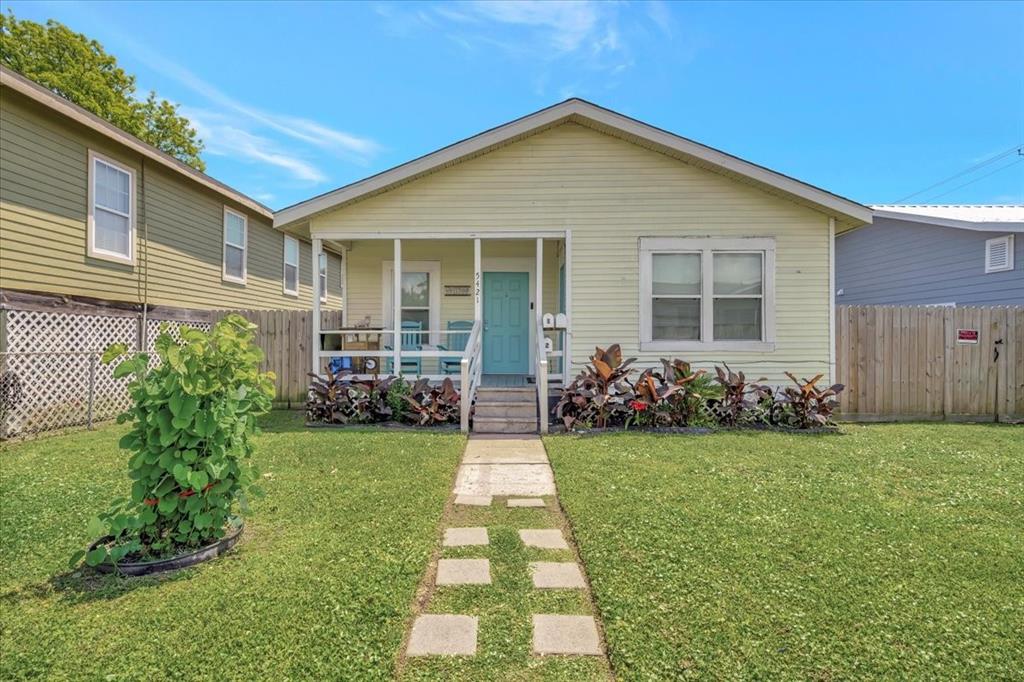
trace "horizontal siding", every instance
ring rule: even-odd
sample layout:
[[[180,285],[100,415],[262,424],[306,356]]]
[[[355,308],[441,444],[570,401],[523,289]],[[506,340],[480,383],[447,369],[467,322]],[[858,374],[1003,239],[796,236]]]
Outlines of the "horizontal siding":
[[[883,218],[877,218],[875,223],[837,237],[836,288],[845,292],[836,299],[838,303],[853,305],[886,304],[923,304],[956,303],[960,305],[1023,305],[1024,298],[1024,234],[1015,238],[1015,270],[985,274],[985,240],[1007,233],[969,231]]]
[[[244,286],[221,280],[223,197],[197,185],[167,169],[149,163],[145,168],[145,206],[141,157],[4,89],[0,109],[0,228],[0,288],[86,296],[102,299],[138,303],[145,297],[151,304],[195,308],[309,308],[311,304],[311,246],[300,243],[300,296],[287,296],[282,292],[284,238],[268,221],[234,204],[230,207],[249,216],[248,278]],[[138,261],[133,267],[86,256],[87,162],[89,148],[112,158],[136,170],[137,242]],[[338,255],[328,254],[328,307],[341,307],[341,267]],[[148,233],[148,250],[142,233]]]
[[[829,371],[828,218],[823,214],[762,191],[574,123],[567,123],[314,219],[312,233],[336,230],[421,233],[425,231],[571,230],[573,254],[572,281],[573,362],[578,368],[595,346],[620,342],[627,354],[638,356],[642,365],[654,365],[663,353],[639,353],[639,238],[651,236],[775,237],[777,248],[776,293],[777,344],[775,352],[693,352],[679,353],[700,366],[723,362],[782,383],[784,369],[803,374]],[[354,287],[348,301],[353,310],[358,305]]]

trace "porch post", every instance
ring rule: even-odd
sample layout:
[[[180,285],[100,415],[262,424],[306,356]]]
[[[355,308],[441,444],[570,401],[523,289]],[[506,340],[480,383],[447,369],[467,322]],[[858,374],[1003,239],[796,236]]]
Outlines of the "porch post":
[[[482,319],[482,275],[481,238],[474,238],[474,321]]]
[[[393,348],[393,374],[398,376],[401,372],[401,303],[402,291],[401,287],[402,281],[402,260],[401,239],[395,238],[393,244],[394,251],[393,258],[393,313],[392,317],[394,333],[392,342]]]
[[[320,238],[312,238],[312,258],[311,262],[312,286],[312,341],[311,345],[312,351],[312,373],[319,375],[320,371],[321,329],[320,288],[319,265],[320,255],[322,251],[322,243]]]
[[[542,314],[543,303],[542,299],[543,285],[543,238],[536,238],[536,265],[535,288],[535,294],[536,318],[538,323],[542,320]],[[542,343],[538,338],[537,343]]]
[[[568,386],[571,378],[572,364],[572,257],[572,235],[571,230],[566,230],[564,241],[565,280],[566,327],[563,333],[562,363],[563,373],[563,386]]]

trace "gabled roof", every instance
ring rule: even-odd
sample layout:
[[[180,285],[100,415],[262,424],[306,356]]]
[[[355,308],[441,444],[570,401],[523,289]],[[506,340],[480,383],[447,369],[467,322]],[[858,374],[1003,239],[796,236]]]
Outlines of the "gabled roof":
[[[196,182],[268,219],[273,217],[273,211],[263,204],[199,171],[147,143],[29,79],[5,67],[0,66],[0,84],[13,90],[46,107],[71,119],[157,163]]]
[[[817,208],[853,226],[872,221],[872,211],[863,205],[758,165],[577,98],[573,98],[466,139],[383,172],[277,211],[274,217],[274,227],[282,227],[389,189],[540,131],[568,121],[584,124],[606,133],[615,135],[762,188]]]
[[[960,229],[991,232],[1024,232],[1024,205],[961,205],[872,205],[875,215],[879,217]]]

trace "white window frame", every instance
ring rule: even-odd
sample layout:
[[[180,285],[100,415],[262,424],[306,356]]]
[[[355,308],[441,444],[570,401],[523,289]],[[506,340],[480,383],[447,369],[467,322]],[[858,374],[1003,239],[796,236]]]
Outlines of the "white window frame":
[[[300,245],[299,240],[288,235],[284,235],[283,245],[282,290],[285,295],[294,296],[298,296],[299,291],[300,269],[299,265],[300,257]],[[296,272],[295,285],[295,289],[289,289],[287,285],[287,270],[288,266],[293,266]],[[288,263],[288,244],[292,242],[295,246],[295,263]]]
[[[1014,270],[1014,234],[1010,234],[985,240],[985,274],[1000,272],[1010,271]],[[1007,262],[1005,266],[997,267],[990,266],[990,254],[992,246],[999,242],[1005,242],[1007,250]]]
[[[135,243],[136,237],[136,196],[135,173],[134,169],[90,149],[87,155],[88,160],[87,177],[87,255],[90,257],[134,266],[135,262],[136,247]],[[127,255],[98,248],[95,244],[95,183],[96,179],[95,166],[97,161],[129,175],[129,212],[126,217],[129,221],[129,251]],[[104,210],[121,215],[118,211],[103,207]]]
[[[248,220],[246,215],[242,213],[224,206],[223,211],[222,230],[222,280],[240,284],[246,284],[247,278],[248,234]],[[243,250],[242,269],[242,275],[240,278],[228,273],[226,267],[226,255],[228,244],[227,218],[229,214],[239,218],[243,221],[243,242],[240,248]],[[239,248],[238,244],[229,244],[234,247]]]
[[[730,238],[681,237],[677,238],[641,238],[639,246],[640,294],[640,351],[699,351],[703,350],[774,351],[776,339],[775,318],[775,238]],[[762,340],[714,340],[713,335],[713,302],[716,297],[713,290],[713,257],[715,253],[760,253],[762,257]],[[699,253],[701,257],[701,340],[653,340],[653,254]],[[718,298],[754,298],[751,296],[718,296]]]
[[[319,299],[322,303],[327,301],[328,297],[328,266],[329,260],[326,251],[320,251],[318,262],[318,279]]]
[[[441,266],[439,261],[407,261],[402,259],[402,274],[412,272],[427,272],[430,280],[429,303],[429,328],[428,343],[432,345],[443,343],[440,333],[441,291]],[[395,320],[393,312],[393,260],[382,261],[382,317],[386,329],[395,329]]]

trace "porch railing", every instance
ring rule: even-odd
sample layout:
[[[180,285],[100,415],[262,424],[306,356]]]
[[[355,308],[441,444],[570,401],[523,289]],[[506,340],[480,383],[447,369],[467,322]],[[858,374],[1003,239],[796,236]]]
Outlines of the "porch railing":
[[[537,345],[536,354],[537,365],[536,370],[536,377],[539,421],[539,429],[542,434],[548,433],[548,353],[546,349],[544,329],[540,317],[536,321],[536,341]]]
[[[482,373],[482,323],[479,319],[475,321],[466,344],[464,354],[460,362],[460,369],[461,377],[460,384],[461,430],[468,434],[471,408],[476,396],[476,391],[479,386]]]

